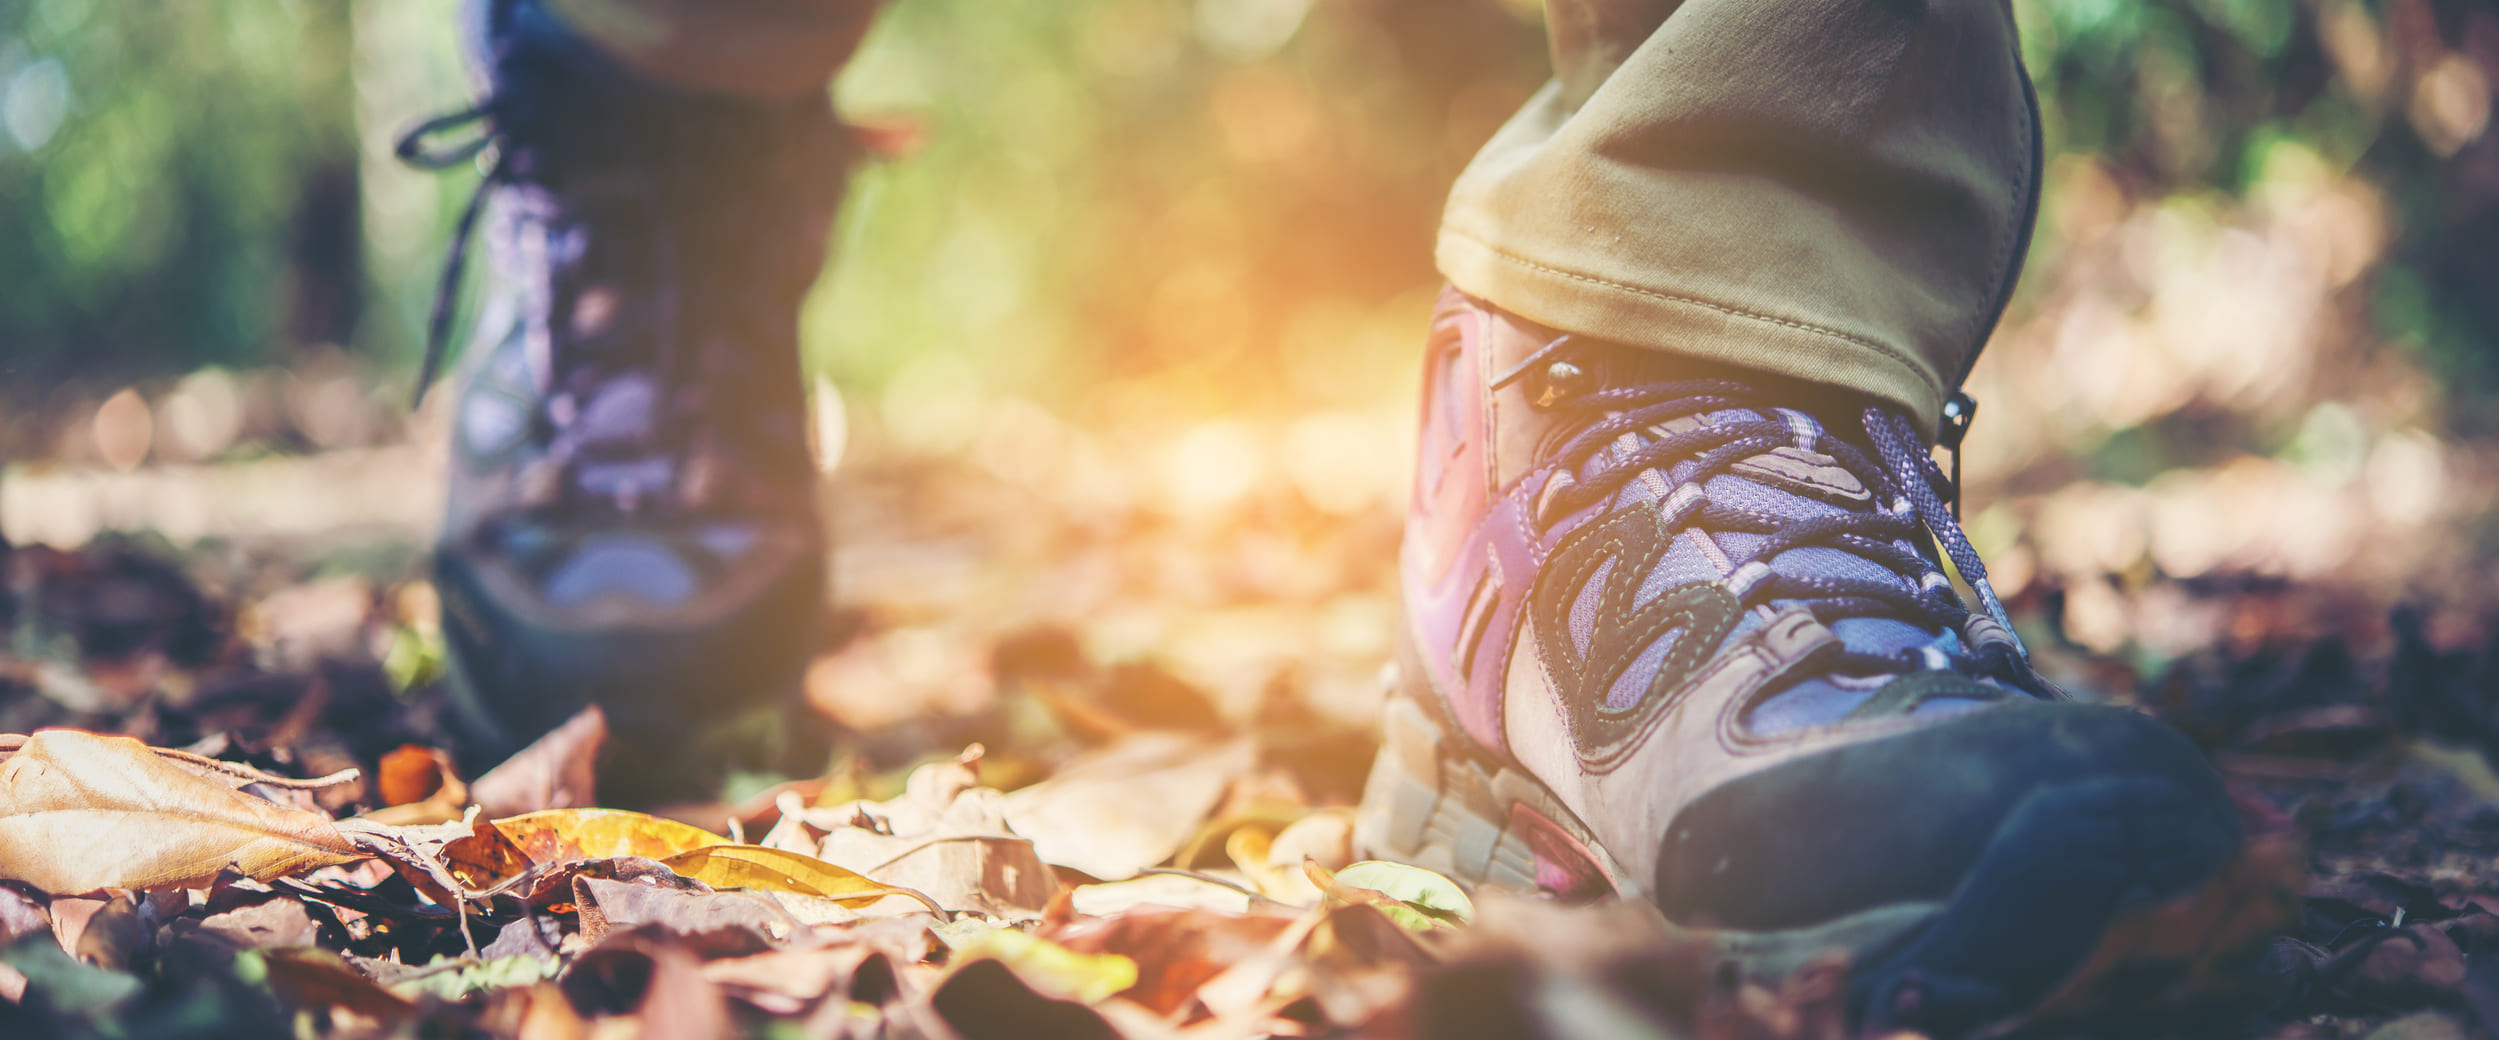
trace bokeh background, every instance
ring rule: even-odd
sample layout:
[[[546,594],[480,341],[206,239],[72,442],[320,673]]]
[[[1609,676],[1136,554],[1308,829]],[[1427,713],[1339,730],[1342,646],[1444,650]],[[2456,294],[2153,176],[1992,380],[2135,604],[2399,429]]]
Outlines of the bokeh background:
[[[858,546],[842,578],[882,611],[871,646],[827,667],[953,689],[964,604],[1024,603],[1007,614],[1084,614],[1091,648],[1163,648],[1203,681],[1248,698],[1277,674],[1241,662],[1312,652],[1377,665],[1392,613],[1385,568],[1407,467],[1413,364],[1434,289],[1430,235],[1443,190],[1470,153],[1545,76],[1540,8],[1534,0],[896,0],[836,92],[855,122],[915,127],[916,148],[864,171],[804,323],[828,444],[853,487],[837,514]],[[2499,575],[2499,527],[2488,520],[2499,451],[2499,335],[2499,12],[2484,0],[2015,0],[2048,126],[2047,193],[2025,283],[1972,383],[1984,406],[1970,452],[1972,532],[2030,616],[2072,646],[2159,661],[2231,636],[2248,614],[2206,606],[2212,586],[2329,585],[2471,619]],[[0,534],[68,548],[115,530],[209,555],[315,542],[397,589],[432,523],[432,411],[405,407],[444,234],[472,180],[403,169],[388,153],[399,131],[466,98],[446,0],[198,0],[176,5],[0,0]],[[1073,562],[1031,516],[1123,546],[1117,563]]]

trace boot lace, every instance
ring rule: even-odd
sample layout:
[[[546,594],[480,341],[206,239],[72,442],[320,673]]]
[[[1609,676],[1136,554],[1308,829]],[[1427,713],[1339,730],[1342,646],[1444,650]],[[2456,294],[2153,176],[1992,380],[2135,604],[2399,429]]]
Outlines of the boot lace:
[[[1758,547],[1723,583],[1747,609],[1779,599],[1803,605],[1825,626],[1848,617],[1903,620],[1931,633],[1961,633],[1971,654],[1965,662],[1926,650],[1905,652],[1905,659],[1841,649],[1832,663],[1837,670],[1868,674],[1941,666],[1992,675],[2031,689],[2043,688],[1977,553],[1938,488],[1955,490],[1908,417],[1889,407],[1867,406],[1860,417],[1872,454],[1791,409],[1778,407],[1756,388],[1725,380],[1690,380],[1598,389],[1546,402],[1546,407],[1577,412],[1576,430],[1557,451],[1562,468],[1536,512],[1545,523],[1616,497],[1627,485],[1678,464],[1691,465],[1659,504],[1662,525],[1762,536]],[[1705,484],[1742,462],[1786,445],[1826,455],[1873,492],[1876,502],[1860,509],[1810,518],[1780,516],[1713,501]],[[1774,570],[1770,562],[1792,549],[1833,548],[1874,564],[1902,579],[1899,583],[1836,575],[1801,575]],[[1938,563],[1938,549],[1975,592],[1989,625],[1976,626],[1986,638],[1970,641],[1973,614]],[[1708,424],[1670,429],[1675,420],[1740,410],[1763,418],[1714,420]]]

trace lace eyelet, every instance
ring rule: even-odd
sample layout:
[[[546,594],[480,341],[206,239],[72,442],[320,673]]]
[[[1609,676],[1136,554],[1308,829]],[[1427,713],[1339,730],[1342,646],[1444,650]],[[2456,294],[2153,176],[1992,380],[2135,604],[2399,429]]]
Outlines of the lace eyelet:
[[[1541,409],[1550,409],[1593,390],[1593,380],[1583,368],[1568,360],[1554,360],[1536,375],[1530,388],[1532,405]]]

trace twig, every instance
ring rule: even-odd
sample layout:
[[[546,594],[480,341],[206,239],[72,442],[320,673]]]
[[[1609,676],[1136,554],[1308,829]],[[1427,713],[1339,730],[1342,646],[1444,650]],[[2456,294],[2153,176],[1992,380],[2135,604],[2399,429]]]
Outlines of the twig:
[[[150,747],[150,751],[159,756],[251,782],[289,790],[317,790],[353,782],[361,776],[360,769],[352,767],[317,778],[299,779],[276,776],[245,764],[230,762],[172,748]],[[0,734],[0,757],[21,751],[31,737],[23,734]]]

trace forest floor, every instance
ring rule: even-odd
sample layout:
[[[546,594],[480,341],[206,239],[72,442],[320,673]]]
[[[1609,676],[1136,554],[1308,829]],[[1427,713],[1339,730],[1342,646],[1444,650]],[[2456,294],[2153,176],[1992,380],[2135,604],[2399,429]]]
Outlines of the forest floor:
[[[1250,492],[1212,513],[1175,517],[1038,492],[957,462],[851,464],[834,488],[839,602],[806,692],[834,747],[821,775],[739,774],[713,799],[640,816],[596,811],[600,739],[601,721],[585,715],[500,769],[462,777],[441,711],[442,652],[417,538],[391,529],[354,538],[97,537],[74,549],[19,545],[5,557],[0,712],[0,736],[0,867],[0,1036],[183,1038],[228,1036],[771,1037],[1248,1035],[1841,1037],[1837,963],[1772,989],[1714,980],[1694,942],[1642,917],[1488,896],[1471,905],[1437,876],[1354,861],[1348,821],[1368,760],[1393,607],[1395,519],[1380,509],[1328,512],[1291,493]],[[2173,580],[2126,577],[2214,634],[2185,656],[2090,652],[2059,637],[2063,590],[2033,581],[2014,605],[2052,677],[2158,712],[2209,749],[2294,881],[2244,958],[2126,982],[2132,1009],[2080,995],[2026,1036],[2499,1037],[2499,613],[2428,611],[2356,590],[2251,577]]]

